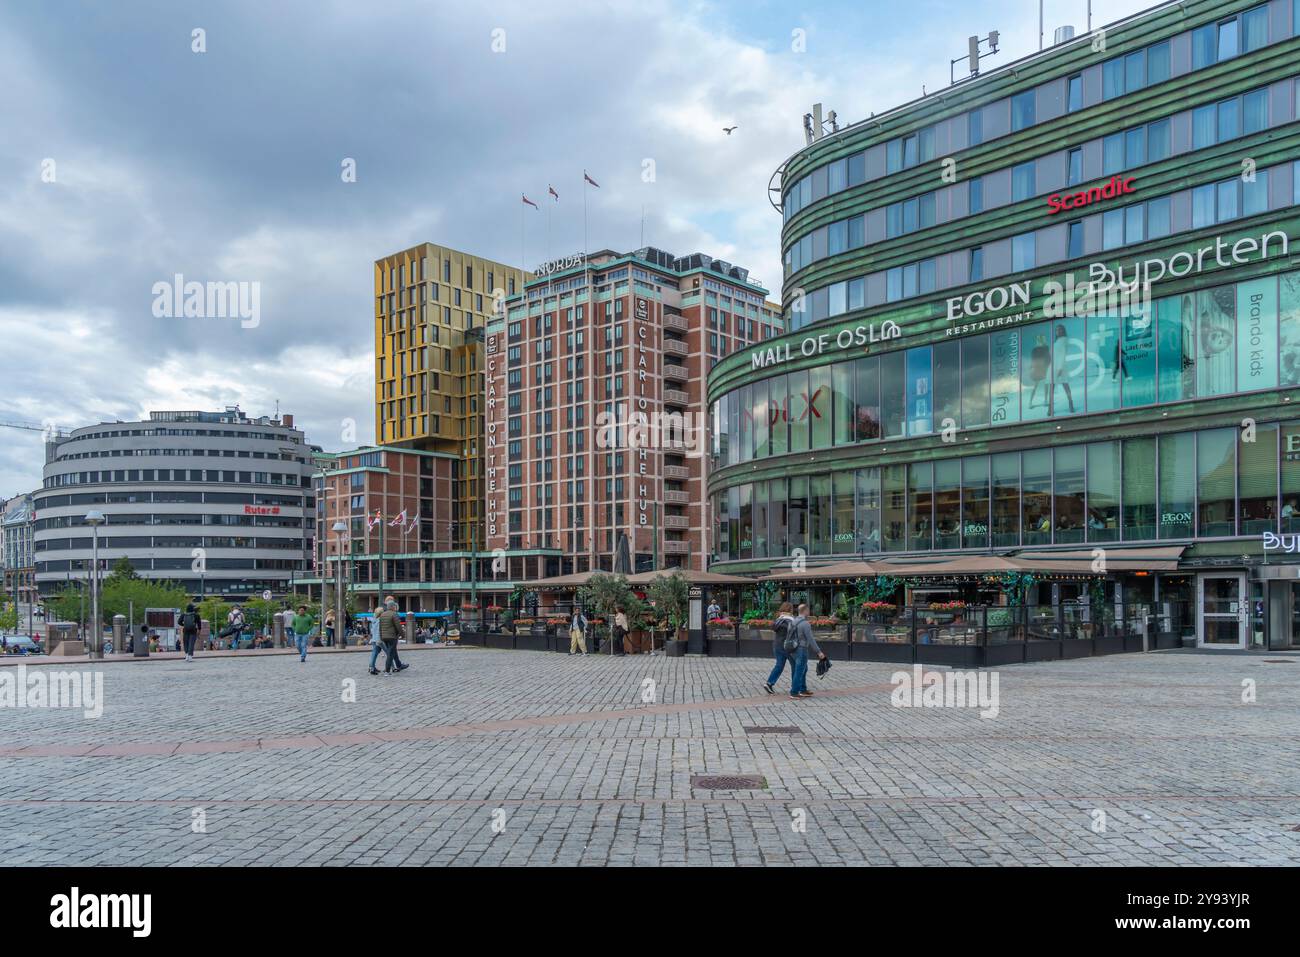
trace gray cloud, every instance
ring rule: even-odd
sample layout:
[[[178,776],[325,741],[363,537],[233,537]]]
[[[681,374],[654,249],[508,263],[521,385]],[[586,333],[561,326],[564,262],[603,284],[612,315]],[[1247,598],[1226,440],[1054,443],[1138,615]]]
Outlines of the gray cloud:
[[[527,266],[582,246],[582,169],[587,167],[602,186],[588,194],[590,246],[630,248],[646,241],[681,253],[700,249],[747,266],[777,294],[779,218],[765,202],[770,173],[801,143],[800,118],[813,100],[824,100],[849,121],[911,97],[935,67],[885,43],[864,52],[833,33],[837,16],[894,16],[835,5],[815,15],[790,14],[770,4],[748,11],[674,2],[451,3],[227,2],[219,5],[73,0],[58,4],[9,4],[0,9],[0,129],[17,133],[0,138],[0,340],[12,378],[0,402],[0,417],[72,426],[164,408],[241,406],[251,413],[292,411],[313,442],[336,448],[342,419],[355,418],[361,442],[373,436],[371,262],[379,256],[428,239],[514,264],[520,262],[520,191],[546,207],[548,183],[560,192],[546,245],[546,214],[527,209]],[[192,280],[243,280],[261,283],[261,324],[250,330],[229,319],[157,319],[151,314],[152,286],[179,273]],[[0,495],[26,490],[40,483],[39,437],[0,429]],[[939,49],[963,46],[966,23],[945,24]],[[790,53],[790,29],[809,28],[810,53]],[[357,183],[340,181],[343,158],[357,160]],[[206,29],[207,53],[190,52],[194,27]],[[41,162],[57,163],[57,182],[41,182]],[[505,30],[505,53],[491,51],[495,29]],[[644,161],[654,161],[655,182],[643,181]]]

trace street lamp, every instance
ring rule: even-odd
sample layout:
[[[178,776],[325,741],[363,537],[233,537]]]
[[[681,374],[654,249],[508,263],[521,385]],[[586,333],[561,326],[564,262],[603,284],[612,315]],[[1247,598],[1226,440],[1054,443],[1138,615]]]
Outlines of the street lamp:
[[[344,536],[349,530],[348,525],[341,520],[336,520],[331,529],[335,533],[337,546],[336,553],[335,629],[337,646],[347,648],[347,637],[345,625],[343,580],[344,548]]]
[[[99,610],[99,571],[98,548],[98,527],[107,521],[103,513],[92,509],[85,514],[84,523],[92,527],[91,615],[90,656],[97,658],[102,656],[102,629]]]

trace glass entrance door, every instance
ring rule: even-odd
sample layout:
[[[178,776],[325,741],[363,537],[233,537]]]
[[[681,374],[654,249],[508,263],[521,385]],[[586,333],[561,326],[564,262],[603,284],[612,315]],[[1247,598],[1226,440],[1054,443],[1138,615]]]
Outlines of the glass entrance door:
[[[1198,579],[1199,607],[1200,613],[1197,617],[1198,642],[1201,647],[1222,648],[1245,648],[1248,620],[1244,574],[1236,573],[1203,575]]]

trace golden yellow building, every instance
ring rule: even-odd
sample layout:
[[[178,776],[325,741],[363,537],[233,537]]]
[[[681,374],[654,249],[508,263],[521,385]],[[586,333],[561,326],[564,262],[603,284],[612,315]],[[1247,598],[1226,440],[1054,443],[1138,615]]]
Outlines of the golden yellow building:
[[[515,295],[533,275],[516,268],[431,243],[424,243],[377,260],[374,267],[376,444],[402,446],[457,455],[453,480],[455,545],[459,549],[482,547],[483,460],[482,455],[483,329],[505,298]]]

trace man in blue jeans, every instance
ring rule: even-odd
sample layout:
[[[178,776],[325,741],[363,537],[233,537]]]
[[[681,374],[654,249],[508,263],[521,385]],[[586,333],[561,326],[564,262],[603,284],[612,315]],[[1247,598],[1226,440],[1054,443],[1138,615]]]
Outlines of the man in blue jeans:
[[[812,692],[807,689],[806,682],[808,660],[810,653],[820,658],[826,657],[816,643],[808,617],[810,610],[809,606],[805,603],[799,606],[799,614],[795,624],[795,638],[798,646],[794,654],[794,665],[790,696],[793,699],[813,696]]]
[[[307,649],[312,631],[315,627],[315,619],[308,614],[306,605],[300,605],[297,610],[297,614],[293,617],[291,626],[294,634],[296,647],[300,655],[300,661],[305,662],[307,655]]]

